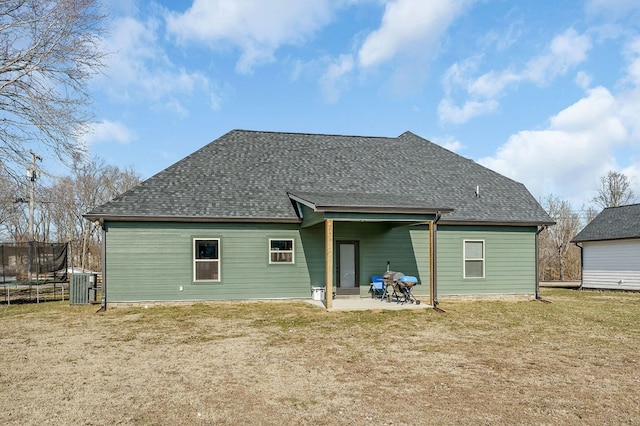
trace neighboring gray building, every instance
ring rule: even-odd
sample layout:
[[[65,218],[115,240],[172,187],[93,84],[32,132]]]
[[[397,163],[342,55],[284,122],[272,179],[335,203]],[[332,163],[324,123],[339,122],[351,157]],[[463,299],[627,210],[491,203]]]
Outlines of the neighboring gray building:
[[[371,276],[383,274],[389,261],[391,269],[418,277],[421,284],[415,293],[434,296],[437,289],[440,295],[533,294],[537,292],[536,250],[537,232],[553,221],[523,185],[409,132],[394,138],[266,132],[236,130],[229,132],[108,203],[93,209],[85,218],[102,223],[105,246],[103,263],[108,302],[290,298],[311,297],[311,288],[326,286],[339,294],[357,294],[367,297]]]
[[[582,287],[596,289],[640,290],[640,204],[606,208],[583,229],[572,241],[582,247]]]

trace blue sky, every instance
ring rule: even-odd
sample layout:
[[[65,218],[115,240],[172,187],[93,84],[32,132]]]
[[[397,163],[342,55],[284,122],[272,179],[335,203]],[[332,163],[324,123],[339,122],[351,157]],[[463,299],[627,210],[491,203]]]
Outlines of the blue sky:
[[[104,73],[90,83],[95,102],[95,123],[83,143],[108,164],[133,167],[146,179],[232,129],[381,136],[396,136],[408,130],[525,184],[537,199],[552,194],[571,201],[577,210],[594,196],[600,178],[610,170],[622,171],[633,180],[635,193],[640,195],[640,3],[636,0],[537,1],[423,0],[219,0],[145,1],[116,0],[104,3],[110,15],[110,31],[104,42],[110,53]]]

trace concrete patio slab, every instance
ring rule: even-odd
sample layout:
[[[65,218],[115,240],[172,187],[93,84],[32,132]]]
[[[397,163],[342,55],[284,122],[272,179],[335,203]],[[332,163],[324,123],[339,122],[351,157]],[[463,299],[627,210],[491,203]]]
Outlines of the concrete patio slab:
[[[429,309],[433,307],[421,299],[421,304],[411,303],[400,303],[383,301],[379,299],[355,297],[338,297],[333,300],[333,304],[332,308],[328,309],[325,306],[325,302],[322,300],[305,299],[305,302],[323,309],[327,309],[328,311],[345,311],[368,310],[386,310]]]

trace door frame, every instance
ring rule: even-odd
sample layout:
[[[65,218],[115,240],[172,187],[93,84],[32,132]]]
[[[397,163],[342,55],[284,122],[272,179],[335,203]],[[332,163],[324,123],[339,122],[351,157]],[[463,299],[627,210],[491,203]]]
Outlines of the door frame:
[[[340,260],[341,260],[340,253],[340,248],[341,244],[354,244],[354,260],[355,278],[354,289],[359,289],[360,285],[359,281],[360,275],[360,255],[359,240],[336,240],[336,289],[341,289]]]

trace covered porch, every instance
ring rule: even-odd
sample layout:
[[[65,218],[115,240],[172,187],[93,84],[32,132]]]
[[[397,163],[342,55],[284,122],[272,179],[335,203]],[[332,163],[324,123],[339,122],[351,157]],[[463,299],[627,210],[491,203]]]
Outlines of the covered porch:
[[[329,310],[340,309],[358,309],[396,309],[395,303],[385,303],[377,299],[371,299],[369,292],[371,276],[381,275],[389,269],[418,277],[421,285],[416,287],[425,307],[434,306],[437,296],[436,259],[437,223],[441,216],[454,210],[443,206],[432,207],[422,200],[412,200],[398,196],[363,194],[324,194],[296,192],[288,194],[301,220],[301,229],[313,228],[324,233],[324,307]],[[358,302],[358,297],[372,300]],[[405,308],[411,304],[397,306]]]

